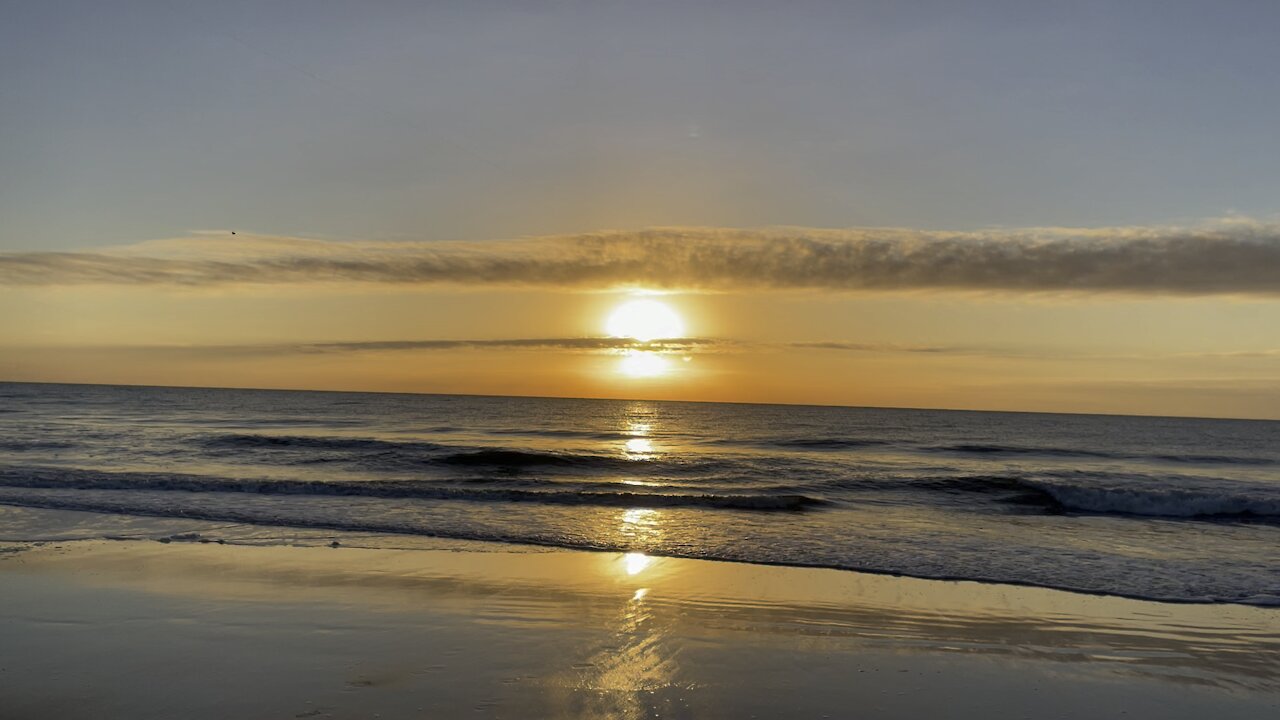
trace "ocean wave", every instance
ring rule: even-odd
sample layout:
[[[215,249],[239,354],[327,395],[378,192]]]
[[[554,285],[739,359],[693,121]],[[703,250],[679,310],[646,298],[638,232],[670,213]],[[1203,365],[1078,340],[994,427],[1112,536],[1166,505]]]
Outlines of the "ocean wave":
[[[6,493],[0,496],[1,504],[44,509],[240,523],[264,527],[317,529],[342,532],[391,534],[531,545],[595,551],[628,552],[637,550],[631,545],[583,536],[533,530],[517,531],[488,527],[444,527],[424,526],[396,518],[321,517],[246,506],[204,507],[163,505],[138,501],[117,501],[91,497],[38,495],[16,497]],[[782,566],[823,568],[939,580],[995,583],[1060,589],[1074,592],[1177,603],[1232,603],[1268,607],[1280,606],[1280,595],[1248,587],[1236,589],[1164,588],[1147,590],[1130,586],[1107,587],[1086,581],[1074,581],[1070,576],[1028,577],[973,569],[957,572],[945,568],[888,564],[864,557],[845,560],[787,559],[724,548],[710,549],[677,546],[663,549],[643,548],[643,552],[674,557]],[[224,542],[206,534],[178,533],[157,538],[161,542]],[[279,542],[293,544],[292,537],[285,535]]]
[[[445,447],[434,443],[415,441],[393,441],[370,438],[294,435],[234,434],[227,434],[204,438],[199,443],[206,448],[237,450],[270,449],[310,449],[340,451],[379,451],[390,450],[433,451]]]
[[[600,456],[563,453],[547,453],[501,448],[486,448],[468,447],[413,440],[388,440],[372,438],[295,435],[229,434],[206,438],[200,442],[204,447],[216,450],[307,450],[353,453],[376,453],[380,464],[402,464],[406,461],[414,464],[431,463],[456,466],[478,466],[518,468],[546,465],[588,465],[617,460]],[[357,462],[364,461],[363,457],[355,455],[348,459]]]
[[[57,468],[20,471],[0,471],[0,486],[15,488],[218,493],[240,493],[262,495],[331,496],[483,502],[525,502],[562,505],[582,505],[635,508],[685,508],[776,511],[796,511],[827,505],[827,501],[799,494],[745,494],[660,492],[544,489],[533,490],[504,488],[491,489],[451,487],[427,484],[419,481],[343,481],[263,480],[157,473],[114,473]]]
[[[1000,455],[1126,460],[1157,461],[1206,465],[1237,465],[1264,466],[1278,464],[1274,458],[1207,454],[1150,454],[1101,451],[1075,448],[1022,446],[994,444],[962,443],[945,445],[926,446],[922,448],[928,451],[953,454]]]
[[[485,430],[487,434],[518,436],[599,440],[617,440],[624,441],[634,439],[641,436],[632,433],[601,431],[585,431],[561,429],[520,429],[504,428]]]
[[[1048,511],[1057,512],[1195,519],[1250,519],[1280,523],[1280,486],[1192,477],[1163,477],[1130,473],[1105,475],[1082,472],[1064,472],[1050,475],[961,475],[953,476],[860,478],[837,482],[836,487],[850,491],[868,490],[872,491],[923,492],[990,498],[1000,503],[1039,506]]]
[[[78,444],[68,441],[46,440],[0,440],[0,451],[19,452],[30,452],[54,450],[62,450],[76,448]]]
[[[890,445],[891,441],[879,439],[861,438],[827,437],[801,438],[789,437],[767,438],[720,438],[704,440],[700,444],[715,446],[731,446],[770,449],[828,451],[854,450],[860,448]]]
[[[1159,460],[1192,464],[1198,464],[1249,465],[1265,466],[1278,464],[1276,460],[1270,458],[1215,455],[1178,454],[1158,454],[1147,456],[1148,457]]]
[[[599,464],[613,464],[617,460],[596,456],[538,452],[504,449],[484,449],[452,453],[438,458],[438,462],[446,465],[503,467],[518,468],[545,465]]]
[[[1165,518],[1252,519],[1269,522],[1280,522],[1280,488],[1234,483],[1210,487],[1153,486],[1145,484],[1099,484],[1069,483],[1051,480],[1026,480],[1028,484],[1045,492],[1065,511],[1104,514],[1114,514]]]
[[[956,444],[933,446],[927,446],[923,449],[936,452],[963,454],[996,455],[1032,455],[1062,457],[1106,458],[1123,457],[1113,453],[1067,448],[1012,446],[988,444],[962,443]]]
[[[363,427],[367,425],[367,421],[358,418],[314,417],[273,417],[249,418],[232,416],[214,417],[204,417],[192,414],[182,418],[184,424],[196,427],[223,429],[248,429],[256,428],[267,429],[320,427],[324,428]]]
[[[787,450],[810,451],[848,451],[869,448],[890,448],[910,452],[967,456],[994,457],[1009,456],[1014,457],[1110,460],[1176,463],[1192,465],[1253,466],[1270,466],[1280,464],[1276,457],[1195,453],[1149,453],[1097,450],[1083,448],[985,443],[956,443],[932,445],[878,438],[854,437],[814,437],[808,438],[778,437],[774,438],[724,438],[705,441],[709,445],[742,446]]]
[[[781,439],[768,442],[767,444],[777,447],[822,450],[836,450],[853,449],[865,447],[880,446],[890,444],[888,440],[861,438],[831,438],[819,437],[817,438],[799,438]]]
[[[482,470],[513,471],[542,467],[566,471],[581,471],[701,473],[739,468],[726,458],[655,455],[640,457],[566,451],[546,451],[512,447],[473,445],[455,445],[416,440],[390,440],[364,437],[252,434],[235,433],[198,438],[196,443],[205,450],[216,454],[252,452],[276,453],[268,459],[271,464],[349,463],[367,471],[417,469],[430,465],[446,468],[474,468]]]

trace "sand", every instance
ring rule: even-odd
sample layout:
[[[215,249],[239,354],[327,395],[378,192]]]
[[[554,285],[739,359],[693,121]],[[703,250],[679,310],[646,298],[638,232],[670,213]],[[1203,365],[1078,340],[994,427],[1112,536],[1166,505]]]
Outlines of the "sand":
[[[410,550],[93,540],[5,547],[0,554],[0,718],[514,718],[1207,718],[1280,718],[1280,609],[1239,606],[1173,605],[998,585],[920,580],[854,573],[445,541]]]

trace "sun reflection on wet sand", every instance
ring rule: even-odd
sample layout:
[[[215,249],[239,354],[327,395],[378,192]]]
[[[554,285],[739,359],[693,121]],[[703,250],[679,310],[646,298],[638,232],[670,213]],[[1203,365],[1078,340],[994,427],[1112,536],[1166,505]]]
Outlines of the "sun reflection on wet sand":
[[[636,552],[626,553],[623,561],[627,575],[635,575],[641,572],[651,564],[652,559],[643,553]]]
[[[572,685],[573,694],[568,703],[574,717],[637,720],[642,718],[666,716],[672,698],[660,691],[673,688],[679,675],[678,652],[669,620],[655,614],[649,601],[650,587],[640,587],[635,589],[618,614],[610,640],[585,661],[571,666],[579,673]],[[641,553],[624,554],[619,560],[627,576],[632,578],[650,566],[655,559]]]
[[[265,673],[273,684],[253,701],[291,710],[270,715],[289,718],[304,708],[282,704],[332,702],[334,716],[453,717],[469,704],[487,716],[569,718],[734,717],[845,717],[884,701],[893,717],[991,716],[991,698],[1014,711],[996,715],[1039,717],[1062,701],[1072,717],[1096,717],[1129,706],[1129,717],[1271,717],[1279,682],[1274,673],[1280,648],[1270,607],[1172,605],[1040,589],[666,558],[639,553],[585,553],[442,541],[433,549],[405,550],[97,541],[64,548],[34,547],[0,563],[0,580],[29,590],[13,594],[7,632],[21,630],[29,641],[0,644],[12,688],[32,687],[49,699],[64,691],[66,671],[95,680],[90,689],[103,695],[125,689],[156,707],[148,667],[183,667],[181,660],[207,649],[208,634],[229,626],[245,628],[226,648],[228,677],[251,687]],[[69,627],[62,636],[73,652],[22,653],[25,648],[49,648],[48,595],[64,583],[55,597],[79,617],[98,618],[109,638],[134,643],[139,656],[102,656],[98,637]],[[176,673],[163,679],[172,698],[222,698],[201,674]],[[647,561],[639,572],[629,572],[632,556]],[[216,713],[189,713],[190,718],[216,719]]]

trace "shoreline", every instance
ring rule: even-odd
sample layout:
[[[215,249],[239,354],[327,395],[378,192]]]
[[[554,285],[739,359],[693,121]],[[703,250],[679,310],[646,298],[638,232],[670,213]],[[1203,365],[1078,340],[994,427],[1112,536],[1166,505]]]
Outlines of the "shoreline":
[[[657,557],[456,540],[427,540],[410,549],[172,541],[63,539],[0,555],[5,643],[0,649],[0,707],[6,717],[366,717],[477,716],[488,717],[736,717],[844,716],[1257,718],[1280,710],[1280,611],[1241,605],[1170,604],[1020,586],[907,578],[848,571]]]
[[[0,499],[0,506],[42,512],[54,513],[123,515],[161,520],[283,528],[307,532],[315,531],[342,534],[355,533],[402,537],[427,542],[433,541],[492,544],[517,548],[532,547],[570,552],[603,553],[633,553],[633,548],[601,546],[578,546],[531,539],[514,540],[484,537],[462,537],[443,534],[409,533],[378,526],[331,523],[296,524],[277,520],[261,520],[250,517],[230,517],[225,514],[189,512],[181,517],[132,509],[126,513],[103,513],[100,508],[90,505],[79,507],[66,504],[15,503]],[[1068,593],[1076,595],[1175,605],[1280,608],[1280,596],[1267,595],[1237,600],[1203,599],[1151,596],[1065,587],[1018,580],[978,578],[964,576],[922,575],[873,568],[719,557],[656,554],[652,556],[681,560],[727,563],[766,567],[834,571],[909,580],[1003,586]],[[232,540],[220,544],[238,544]]]

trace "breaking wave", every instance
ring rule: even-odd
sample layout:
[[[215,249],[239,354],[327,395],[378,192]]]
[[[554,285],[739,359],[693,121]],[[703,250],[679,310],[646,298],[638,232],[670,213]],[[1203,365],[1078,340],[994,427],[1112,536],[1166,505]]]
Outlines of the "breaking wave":
[[[1221,483],[1213,486],[1189,487],[1138,482],[1122,483],[1074,483],[1057,480],[1027,480],[1028,484],[1051,496],[1065,511],[1170,518],[1238,518],[1280,523],[1280,487],[1235,483]]]
[[[1219,481],[1181,476],[1176,479],[1134,474],[1099,474],[1077,472],[1035,476],[1001,475],[968,475],[904,478],[864,478],[837,483],[842,490],[857,490],[941,493],[959,496],[977,496],[1020,505],[1038,505],[1049,511],[1059,512],[1195,519],[1253,519],[1280,523],[1280,485]]]
[[[483,502],[526,502],[562,505],[583,505],[636,508],[660,508],[691,507],[708,509],[794,511],[826,505],[827,501],[800,494],[735,494],[541,489],[535,490],[502,488],[496,489],[445,487],[414,481],[377,480],[369,481],[254,480],[208,476],[154,473],[111,473],[96,471],[38,468],[25,471],[0,471],[0,486],[15,488],[216,493],[241,493],[262,495],[331,496]]]
[[[928,451],[955,454],[1029,456],[1125,460],[1140,460],[1209,465],[1236,465],[1263,466],[1276,464],[1276,460],[1264,457],[1247,457],[1211,454],[1134,454],[1071,448],[1022,446],[991,444],[963,443],[925,447]]]

